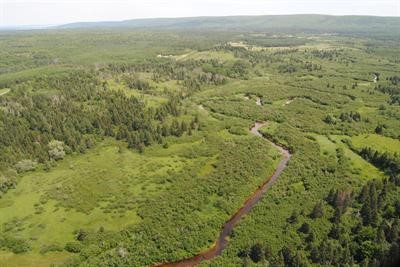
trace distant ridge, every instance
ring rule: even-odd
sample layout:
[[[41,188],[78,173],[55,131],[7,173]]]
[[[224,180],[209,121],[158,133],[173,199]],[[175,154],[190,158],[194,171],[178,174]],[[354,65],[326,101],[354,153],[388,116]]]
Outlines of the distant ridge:
[[[360,33],[380,33],[384,32],[393,34],[400,33],[400,17],[353,16],[337,16],[309,14],[311,15],[277,15],[255,16],[237,16],[215,17],[198,17],[176,18],[162,18],[138,19],[119,21],[89,22],[80,22],[67,24],[55,27],[59,29],[76,29],[99,28],[132,28],[175,29],[208,29],[238,31],[264,31],[297,32],[301,31],[306,32],[326,32],[349,33],[353,32]]]

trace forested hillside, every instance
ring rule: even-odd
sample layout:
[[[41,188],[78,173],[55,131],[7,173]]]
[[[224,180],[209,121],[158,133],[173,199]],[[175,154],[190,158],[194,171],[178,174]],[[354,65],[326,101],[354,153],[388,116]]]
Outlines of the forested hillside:
[[[397,17],[348,16],[331,16],[327,15],[305,14],[307,15],[251,16],[204,17],[186,18],[137,19],[114,22],[97,22],[75,23],[58,26],[58,28],[130,28],[163,29],[175,29],[198,30],[198,29],[238,31],[248,31],[276,33],[296,33],[300,32],[311,33],[326,33],[357,34],[366,34],[394,36],[399,33],[400,21]]]
[[[397,18],[378,18],[350,17],[302,16],[284,17],[203,18],[151,21],[147,20],[94,25],[69,25],[67,29],[9,32],[0,32],[0,266],[167,266],[209,251],[220,237],[222,227],[273,177],[277,178],[250,211],[245,212],[226,239],[226,248],[199,266],[398,266],[400,252],[400,54]],[[228,23],[218,29],[208,30],[223,21]],[[266,25],[277,30],[268,31],[259,25]],[[252,128],[258,122],[261,129]]]

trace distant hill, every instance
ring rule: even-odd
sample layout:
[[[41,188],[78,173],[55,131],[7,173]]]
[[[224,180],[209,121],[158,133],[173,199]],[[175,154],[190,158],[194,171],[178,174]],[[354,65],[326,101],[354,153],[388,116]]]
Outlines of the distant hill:
[[[143,28],[166,29],[208,29],[236,31],[256,31],[279,32],[285,32],[289,33],[293,32],[320,33],[326,32],[333,33],[372,33],[376,34],[383,33],[392,35],[395,34],[400,34],[400,17],[351,16],[310,15],[270,15],[266,16],[238,16],[216,17],[205,17],[171,18],[139,19],[120,21],[90,22],[83,22],[67,24],[56,27],[62,29],[89,28]]]

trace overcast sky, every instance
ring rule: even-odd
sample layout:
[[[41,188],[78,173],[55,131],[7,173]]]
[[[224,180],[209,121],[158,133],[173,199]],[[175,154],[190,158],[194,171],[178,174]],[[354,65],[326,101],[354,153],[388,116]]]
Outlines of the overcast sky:
[[[400,16],[400,0],[0,0],[0,26],[33,25],[51,25],[82,21],[123,20],[137,18],[166,17],[211,16],[234,15],[257,15],[314,13],[340,15],[348,15],[352,14],[361,15],[396,16]]]

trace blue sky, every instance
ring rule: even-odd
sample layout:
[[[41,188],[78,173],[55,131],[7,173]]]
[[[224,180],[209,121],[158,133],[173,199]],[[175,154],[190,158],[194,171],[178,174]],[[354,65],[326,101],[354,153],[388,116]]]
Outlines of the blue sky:
[[[0,0],[0,26],[35,25],[53,25],[81,21],[125,20],[126,19],[160,17],[218,16],[231,15],[257,15],[318,13],[319,14],[348,15],[352,14],[359,15],[400,16],[400,0]]]

